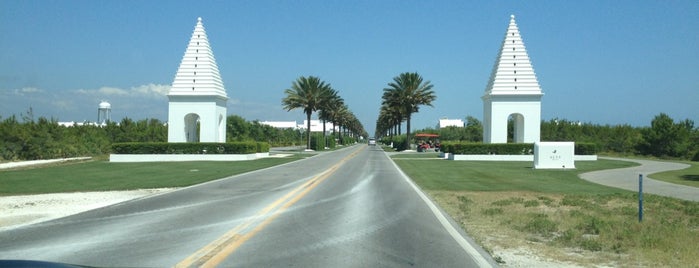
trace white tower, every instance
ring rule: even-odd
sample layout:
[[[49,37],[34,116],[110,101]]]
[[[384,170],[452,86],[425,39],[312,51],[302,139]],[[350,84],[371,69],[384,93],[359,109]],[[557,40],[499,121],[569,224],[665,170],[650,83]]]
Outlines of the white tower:
[[[168,95],[169,101],[168,136],[168,142],[226,142],[226,103],[228,98],[221,79],[217,65],[201,20],[199,17]]]
[[[111,121],[111,104],[105,101],[103,101],[99,103],[98,108],[97,124],[101,125],[105,125],[107,123]]]
[[[484,143],[507,143],[508,118],[512,118],[514,122],[514,143],[532,143],[540,140],[541,100],[543,95],[515,21],[515,17],[511,14],[511,19],[500,51],[494,65],[485,93],[482,97],[484,105],[484,131],[483,135]]]

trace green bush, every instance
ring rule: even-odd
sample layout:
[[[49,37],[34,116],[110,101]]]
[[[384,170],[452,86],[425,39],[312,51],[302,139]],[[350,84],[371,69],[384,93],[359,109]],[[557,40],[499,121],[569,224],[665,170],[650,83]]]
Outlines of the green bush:
[[[218,143],[176,143],[154,142],[148,143],[116,143],[112,145],[112,151],[117,154],[248,154],[269,151],[269,144],[264,142],[240,142]]]
[[[577,141],[574,145],[574,151],[576,155],[596,155],[597,153],[597,145],[594,143],[577,143]]]
[[[328,135],[327,138],[327,143],[329,148],[335,148],[337,146],[335,137],[332,135]]]
[[[406,136],[404,135],[400,135],[402,136],[394,136],[393,139],[393,148],[397,151],[403,151],[408,149],[406,142]]]
[[[529,143],[519,143],[497,144],[491,144],[467,142],[446,142],[442,144],[442,149],[445,153],[460,154],[485,154],[508,155],[522,155],[533,154],[533,144]]]
[[[333,135],[328,135],[324,138],[322,134],[323,133],[316,133],[311,136],[311,149],[314,150],[324,150],[326,146],[327,147],[332,149],[336,147],[336,143],[335,138]],[[327,143],[326,145],[326,141],[327,139]]]
[[[542,213],[532,214],[530,220],[524,225],[522,229],[531,233],[535,234],[539,234],[545,236],[551,236],[552,233],[557,231],[558,223],[550,219],[549,219],[548,215]]]
[[[490,144],[470,142],[446,142],[442,144],[442,150],[447,153],[460,154],[484,154],[507,155],[525,155],[534,153],[534,144],[530,143],[518,143],[496,144]],[[593,143],[575,143],[575,155],[595,155],[597,152],[597,146]]]
[[[344,145],[349,145],[353,144],[358,141],[355,138],[348,135],[341,135],[339,139],[339,144]]]

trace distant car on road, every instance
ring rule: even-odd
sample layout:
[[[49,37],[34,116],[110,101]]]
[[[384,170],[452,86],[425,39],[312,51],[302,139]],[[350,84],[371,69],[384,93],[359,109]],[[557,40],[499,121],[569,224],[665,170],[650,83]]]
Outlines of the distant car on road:
[[[373,138],[369,138],[368,143],[369,146],[376,146],[376,140]]]

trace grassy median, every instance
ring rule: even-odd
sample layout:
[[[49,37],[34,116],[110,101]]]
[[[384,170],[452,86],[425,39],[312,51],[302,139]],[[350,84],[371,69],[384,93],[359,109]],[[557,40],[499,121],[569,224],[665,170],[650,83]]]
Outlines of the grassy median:
[[[655,179],[677,184],[687,185],[688,186],[699,187],[699,162],[683,161],[681,162],[690,165],[690,167],[685,169],[679,170],[668,171],[654,174],[651,177]]]
[[[208,161],[204,162],[159,162],[137,163],[111,163],[107,161],[88,161],[10,170],[0,171],[0,196],[68,192],[127,190],[172,187],[183,187],[277,165],[297,160],[305,157],[296,155],[291,157],[279,158],[266,158],[247,161],[225,162]]]
[[[446,161],[442,160],[422,161],[405,158],[394,158],[395,162],[430,195],[485,248],[491,252],[497,261],[506,261],[497,254],[507,250],[529,252],[546,259],[588,266],[640,266],[699,267],[696,255],[699,247],[699,203],[645,194],[644,222],[638,223],[638,197],[636,193],[595,184],[579,179],[578,174],[593,170],[627,167],[637,164],[620,161],[602,160],[591,162],[576,162],[577,170],[534,170],[531,163],[515,162]]]

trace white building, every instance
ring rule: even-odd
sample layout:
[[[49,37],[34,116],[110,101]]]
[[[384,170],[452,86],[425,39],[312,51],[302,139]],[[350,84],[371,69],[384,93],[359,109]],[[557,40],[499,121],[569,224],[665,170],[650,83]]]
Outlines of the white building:
[[[98,126],[103,127],[107,125],[105,124],[100,124],[92,122],[86,122],[88,121],[82,122],[78,122],[71,121],[67,122],[58,122],[56,123],[60,126],[66,127],[83,126],[87,125],[90,126]]]
[[[322,120],[311,120],[311,132],[323,132],[323,124]],[[332,132],[332,131],[334,127],[333,123],[325,121],[325,128],[326,132]],[[304,131],[307,129],[308,125],[307,126],[308,121],[304,119],[303,124],[298,124],[298,128],[304,130]],[[336,129],[336,131],[340,131],[338,130]]]
[[[445,128],[450,126],[459,127],[464,127],[465,125],[463,120],[459,119],[453,119],[441,118],[443,119],[439,119],[438,129],[439,128]]]
[[[228,98],[201,19],[199,17],[168,95],[169,100],[168,131],[168,142],[226,142],[226,118],[227,112],[226,103]]]
[[[283,129],[287,128],[298,129],[298,126],[296,121],[261,121],[263,122],[258,122],[263,125],[267,125],[271,126],[275,128],[283,128]]]
[[[485,143],[507,143],[508,118],[514,119],[514,142],[521,143],[531,143],[540,141],[541,101],[543,94],[516,24],[514,15],[511,15],[511,19],[500,51],[494,65],[488,85],[482,98],[484,106],[483,138]]]
[[[295,121],[262,121],[258,123],[268,125],[277,128],[290,128],[297,129],[305,131],[307,128],[307,120],[304,120],[303,123],[299,124]],[[311,120],[311,132],[323,132],[323,124],[322,120]],[[329,122],[325,122],[325,128],[326,132],[332,132],[333,128],[335,127],[333,123]],[[340,131],[337,128],[336,131]]]

